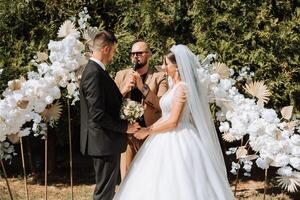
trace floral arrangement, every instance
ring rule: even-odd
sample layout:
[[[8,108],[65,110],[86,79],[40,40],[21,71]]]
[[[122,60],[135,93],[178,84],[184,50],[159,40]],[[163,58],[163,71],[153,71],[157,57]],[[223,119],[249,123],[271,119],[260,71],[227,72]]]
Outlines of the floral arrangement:
[[[144,113],[144,109],[142,105],[139,103],[135,101],[129,100],[131,99],[125,98],[122,104],[121,111],[121,116],[120,114],[121,119],[124,119],[130,122],[131,123],[135,123],[138,119],[142,117]]]
[[[291,192],[296,192],[300,184],[300,130],[299,121],[292,114],[293,106],[287,106],[281,109],[281,119],[273,109],[263,107],[271,94],[265,85],[263,81],[253,81],[254,73],[250,71],[247,67],[243,68],[237,77],[233,80],[234,70],[230,69],[223,63],[218,63],[210,64],[209,61],[217,55],[209,55],[203,63],[203,68],[198,70],[199,76],[206,83],[209,90],[210,101],[215,103],[220,109],[216,114],[216,118],[220,123],[219,130],[223,133],[222,136],[225,141],[230,142],[241,140],[241,146],[227,149],[226,155],[235,154],[238,162],[233,162],[231,171],[234,175],[242,166],[244,171],[244,176],[251,176],[251,171],[254,161],[259,168],[266,170],[270,167],[277,167],[279,185]],[[254,98],[247,98],[239,92],[235,86],[236,80],[246,80],[244,91]]]
[[[79,14],[78,23],[79,27],[75,28],[76,18],[65,21],[60,28],[57,34],[61,40],[55,41],[51,40],[48,44],[49,55],[47,52],[38,52],[32,61],[33,65],[37,66],[37,71],[29,71],[26,76],[8,82],[8,86],[2,95],[4,97],[0,101],[0,159],[5,158],[10,158],[13,151],[13,147],[9,147],[10,143],[6,142],[7,138],[13,143],[18,142],[18,138],[29,135],[31,132],[36,136],[40,135],[44,136],[47,131],[47,124],[53,126],[60,117],[62,110],[62,105],[57,101],[61,98],[64,89],[67,92],[66,97],[72,99],[72,105],[79,100],[79,85],[80,75],[88,59],[85,54],[85,50],[90,44],[96,32],[96,28],[90,27],[86,21],[90,18],[86,8]],[[1,69],[0,74],[4,71]]]

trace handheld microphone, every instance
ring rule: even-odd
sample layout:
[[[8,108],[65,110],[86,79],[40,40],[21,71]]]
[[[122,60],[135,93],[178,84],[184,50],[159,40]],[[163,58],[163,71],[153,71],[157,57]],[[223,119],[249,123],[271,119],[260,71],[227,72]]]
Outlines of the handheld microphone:
[[[137,63],[135,63],[137,62],[133,63],[132,67],[135,72],[137,69]]]

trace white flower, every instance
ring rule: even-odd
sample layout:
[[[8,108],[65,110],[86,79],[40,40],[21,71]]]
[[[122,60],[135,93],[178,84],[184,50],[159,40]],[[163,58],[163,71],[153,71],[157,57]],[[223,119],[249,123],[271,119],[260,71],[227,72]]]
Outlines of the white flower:
[[[269,166],[270,163],[268,159],[260,158],[259,157],[256,161],[257,166],[262,169],[266,169],[270,167]]]
[[[210,77],[210,81],[213,83],[217,83],[219,80],[220,76],[217,74],[212,74]]]
[[[229,151],[226,151],[226,155],[230,155],[235,153],[237,149],[237,147],[232,147],[227,150]]]
[[[288,166],[284,167],[282,167],[277,170],[277,173],[282,176],[291,176],[292,174],[292,168]]]
[[[46,104],[51,104],[54,100],[55,99],[51,96],[47,96],[45,99]]]
[[[30,133],[30,128],[26,128],[22,130],[17,134],[21,137],[28,136]]]
[[[295,168],[298,170],[300,170],[300,158],[296,157],[292,157],[294,158],[290,158],[290,164]]]
[[[229,123],[227,122],[221,122],[220,125],[219,130],[222,132],[228,132],[230,127]]]
[[[67,88],[68,92],[69,95],[73,95],[73,94],[77,88],[75,83],[71,82],[73,83],[68,84]]]
[[[300,147],[300,135],[297,135],[295,134],[291,136],[291,142],[295,145]]]
[[[230,89],[232,85],[231,81],[228,79],[224,79],[220,80],[220,83],[219,84],[222,89],[226,91]]]
[[[280,167],[288,165],[290,160],[289,158],[290,157],[284,154],[277,154],[274,160],[271,164],[271,166]]]
[[[275,111],[276,110],[270,109],[264,109],[262,112],[262,118],[266,120],[267,122],[272,123],[278,123],[279,121],[278,117],[277,119],[277,115]]]
[[[251,174],[247,172],[246,173],[245,171],[244,176],[251,177]]]
[[[232,162],[232,167],[231,165],[232,168],[230,172],[233,174],[237,174],[237,170],[240,169],[240,164],[238,163]]]

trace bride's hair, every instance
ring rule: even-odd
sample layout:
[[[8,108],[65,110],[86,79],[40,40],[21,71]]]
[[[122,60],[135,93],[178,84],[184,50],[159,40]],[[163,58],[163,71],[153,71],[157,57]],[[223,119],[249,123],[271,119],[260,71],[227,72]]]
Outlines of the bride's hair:
[[[164,63],[166,63],[166,60],[165,59],[168,58],[171,62],[173,64],[177,64],[176,60],[175,55],[174,53],[170,51],[171,52],[169,52],[164,56]]]

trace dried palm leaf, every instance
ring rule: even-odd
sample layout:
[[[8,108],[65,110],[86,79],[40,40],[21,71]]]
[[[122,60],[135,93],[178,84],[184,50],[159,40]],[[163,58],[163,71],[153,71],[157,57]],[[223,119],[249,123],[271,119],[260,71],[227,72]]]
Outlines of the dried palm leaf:
[[[60,27],[58,33],[58,37],[62,37],[61,38],[68,36],[69,34],[77,32],[77,29],[75,28],[75,24],[69,20],[66,20]]]
[[[267,103],[269,99],[268,97],[270,96],[270,92],[266,86],[263,81],[255,81],[248,84],[244,87],[245,91],[255,97],[258,98],[258,104],[260,104]]]
[[[242,157],[245,157],[246,156],[248,152],[245,148],[245,146],[242,146],[238,148],[236,152],[236,159],[238,159]]]
[[[44,52],[37,52],[37,57],[36,61],[38,62],[42,62],[47,60],[48,58],[48,54]]]
[[[222,80],[223,79],[228,78],[230,75],[230,71],[226,64],[225,63],[215,62],[217,63],[213,63],[213,72],[218,74]]]
[[[22,109],[26,109],[28,105],[29,101],[27,100],[20,100],[17,102],[17,106]]]
[[[291,132],[292,131],[296,128],[295,127],[299,125],[300,121],[298,120],[293,120],[295,121],[291,121],[287,123],[287,130]]]
[[[60,120],[58,119],[60,118],[62,111],[62,105],[58,102],[55,103],[46,108],[41,114],[42,118],[47,122]]]
[[[297,187],[300,187],[300,173],[298,172],[294,172],[292,176],[281,176],[277,177],[277,181],[279,182],[279,186],[288,191],[289,192],[296,192],[298,191]]]
[[[232,142],[236,140],[236,138],[230,133],[225,133],[221,135],[223,136],[222,137],[224,141],[228,142]]]
[[[20,90],[22,86],[23,83],[27,81],[26,80],[22,75],[20,78],[21,79],[17,79],[10,81],[9,80],[8,87],[11,91]]]
[[[88,29],[84,31],[83,36],[83,37],[86,41],[86,43],[90,46],[94,45],[93,44],[93,41],[95,37],[98,32],[98,30],[94,28],[88,28]]]
[[[281,110],[281,114],[284,119],[289,120],[290,120],[290,119],[292,115],[293,110],[293,106],[285,106],[287,107],[283,107]]]

